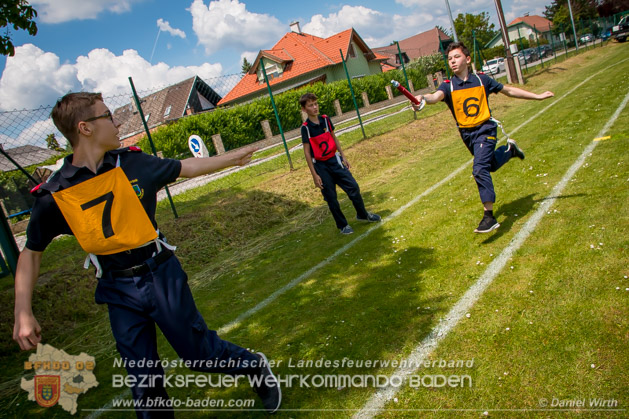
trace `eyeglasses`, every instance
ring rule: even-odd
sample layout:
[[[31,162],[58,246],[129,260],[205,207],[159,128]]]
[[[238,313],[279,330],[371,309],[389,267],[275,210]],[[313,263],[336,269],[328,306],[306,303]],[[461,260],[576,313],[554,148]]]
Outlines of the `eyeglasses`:
[[[84,120],[84,122],[90,122],[98,119],[105,118],[109,118],[113,124],[113,116],[110,110],[107,111],[101,115],[89,118]]]

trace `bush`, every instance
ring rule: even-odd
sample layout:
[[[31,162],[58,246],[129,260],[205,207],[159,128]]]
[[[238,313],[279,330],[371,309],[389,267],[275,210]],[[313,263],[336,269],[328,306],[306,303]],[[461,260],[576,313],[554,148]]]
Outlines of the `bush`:
[[[279,129],[269,97],[262,97],[251,102],[229,108],[220,108],[210,112],[185,117],[155,130],[151,135],[156,149],[162,151],[165,157],[181,159],[190,156],[187,139],[194,134],[199,135],[207,145],[210,155],[216,154],[211,139],[212,135],[220,133],[225,149],[230,150],[264,139],[264,134],[260,122],[268,119],[273,135],[279,134]],[[305,92],[311,92],[317,95],[321,114],[335,116],[334,100],[338,99],[343,112],[354,111],[354,104],[347,79],[324,85],[320,82],[297,89],[284,92],[274,96],[283,130],[286,131],[298,128],[302,123],[300,106],[298,100]],[[363,107],[362,92],[366,92],[371,104],[387,100],[386,87],[392,78],[404,83],[404,76],[401,70],[394,70],[386,73],[380,73],[352,80],[352,85],[358,106]],[[406,72],[416,90],[427,86],[426,74],[444,70],[444,63],[441,53],[413,61],[407,67]],[[148,140],[145,136],[138,144],[146,152],[151,150]],[[398,89],[393,89],[394,95],[399,95]]]

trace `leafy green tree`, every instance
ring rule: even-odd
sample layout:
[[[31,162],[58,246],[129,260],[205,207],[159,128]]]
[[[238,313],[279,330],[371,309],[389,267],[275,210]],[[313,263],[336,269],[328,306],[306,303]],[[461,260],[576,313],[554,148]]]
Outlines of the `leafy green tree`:
[[[549,6],[545,6],[544,16],[552,22],[553,26],[553,33],[557,34],[561,32],[561,28],[563,28],[563,32],[567,34],[571,33],[572,29],[571,28],[570,9],[566,0],[554,0]],[[571,4],[575,25],[578,25],[577,21],[598,18],[597,5],[598,7],[598,0],[571,0]]]
[[[460,13],[454,21],[455,30],[457,34],[459,41],[464,43],[472,53],[474,43],[474,36],[478,47],[481,48],[489,42],[498,32],[495,28],[494,24],[489,24],[490,15],[486,12],[482,12],[476,15],[468,13],[464,14]]]
[[[252,66],[252,64],[248,61],[246,57],[245,58],[244,56],[243,61],[241,68],[241,71],[243,75],[248,73]]]
[[[61,148],[54,134],[49,134],[46,139],[47,148],[54,151],[63,151],[63,148]]]
[[[0,31],[5,32],[5,35],[0,35],[0,54],[10,56],[14,56],[15,52],[14,46],[11,40],[9,25],[13,26],[14,30],[18,30],[23,29],[33,36],[37,34],[37,27],[35,22],[33,21],[37,14],[36,10],[25,0],[2,0],[0,10]],[[2,30],[6,27],[6,31]]]
[[[629,10],[629,0],[603,0],[598,3],[597,9],[599,16],[603,17],[607,17]]]

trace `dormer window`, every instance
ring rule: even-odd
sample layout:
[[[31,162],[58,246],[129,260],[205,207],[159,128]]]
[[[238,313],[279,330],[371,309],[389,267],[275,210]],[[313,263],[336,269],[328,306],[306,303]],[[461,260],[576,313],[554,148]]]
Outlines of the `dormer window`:
[[[265,62],[265,66],[266,74],[269,80],[269,81],[281,76],[283,73],[283,67],[280,63],[272,62]],[[258,78],[258,83],[264,83],[264,74],[260,66],[257,72]]]

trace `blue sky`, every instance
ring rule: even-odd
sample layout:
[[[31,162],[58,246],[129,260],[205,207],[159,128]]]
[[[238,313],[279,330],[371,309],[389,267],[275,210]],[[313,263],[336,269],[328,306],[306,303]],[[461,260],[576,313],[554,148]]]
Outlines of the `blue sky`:
[[[406,38],[439,25],[450,28],[444,0],[346,0],[309,2],[288,0],[30,0],[38,13],[38,34],[32,38],[22,31],[11,31],[17,55],[10,58],[0,57],[0,110],[29,109],[51,105],[55,99],[70,91],[86,90],[103,92],[105,96],[129,93],[127,76],[133,77],[139,90],[168,85],[197,74],[206,79],[239,73],[243,55],[251,59],[261,49],[270,48],[289,28],[289,23],[299,20],[302,31],[324,37],[354,27],[371,48],[386,45],[393,40]],[[527,12],[541,15],[548,0],[502,0],[507,22]],[[452,14],[489,12],[497,27],[494,0],[450,0]]]

